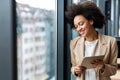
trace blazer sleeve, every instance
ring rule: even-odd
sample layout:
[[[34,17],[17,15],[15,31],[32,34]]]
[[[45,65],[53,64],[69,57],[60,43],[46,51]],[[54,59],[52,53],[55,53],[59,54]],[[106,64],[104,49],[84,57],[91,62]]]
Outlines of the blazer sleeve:
[[[106,76],[110,76],[116,74],[117,68],[117,60],[118,52],[118,48],[117,43],[115,37],[112,41],[111,39],[111,46],[110,50],[109,63],[104,65],[106,66],[105,67],[103,72],[100,72],[101,75]]]

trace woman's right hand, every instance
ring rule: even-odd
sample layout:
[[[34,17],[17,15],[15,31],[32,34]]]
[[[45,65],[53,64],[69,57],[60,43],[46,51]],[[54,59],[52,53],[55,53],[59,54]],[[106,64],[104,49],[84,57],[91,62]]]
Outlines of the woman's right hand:
[[[75,74],[79,76],[83,73],[85,72],[86,68],[82,66],[78,65],[74,67]]]

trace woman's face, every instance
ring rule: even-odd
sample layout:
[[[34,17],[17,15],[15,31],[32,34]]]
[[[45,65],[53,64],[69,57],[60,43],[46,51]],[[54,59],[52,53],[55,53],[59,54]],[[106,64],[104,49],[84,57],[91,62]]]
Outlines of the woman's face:
[[[94,29],[95,28],[91,25],[93,25],[93,21],[91,20],[87,20],[84,16],[80,15],[78,15],[74,17],[74,25],[76,30],[81,36],[86,37],[87,37],[91,34]]]

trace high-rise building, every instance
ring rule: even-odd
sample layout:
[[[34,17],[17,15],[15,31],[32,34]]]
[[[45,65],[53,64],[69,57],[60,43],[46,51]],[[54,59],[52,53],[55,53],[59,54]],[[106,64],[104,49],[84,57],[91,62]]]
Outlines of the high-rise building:
[[[24,4],[17,3],[17,9],[16,7],[17,15],[17,23],[18,21],[17,28],[17,49],[18,67],[18,80],[46,80],[52,78],[55,74],[55,56],[55,52],[54,48],[55,44],[52,42],[55,42],[55,31],[53,31],[54,27],[53,22],[53,17],[52,19],[53,13],[53,11],[49,11],[42,9],[34,8],[28,5]]]

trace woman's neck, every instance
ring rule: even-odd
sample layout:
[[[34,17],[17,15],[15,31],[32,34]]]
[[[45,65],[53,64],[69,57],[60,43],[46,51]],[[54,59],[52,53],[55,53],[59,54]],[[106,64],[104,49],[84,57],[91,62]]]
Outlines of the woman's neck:
[[[95,31],[93,31],[91,35],[90,33],[89,36],[85,37],[86,42],[87,41],[91,41],[90,42],[95,40],[98,39],[98,33]]]

